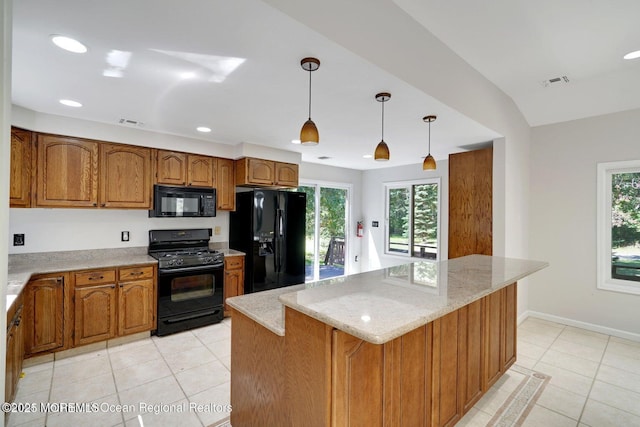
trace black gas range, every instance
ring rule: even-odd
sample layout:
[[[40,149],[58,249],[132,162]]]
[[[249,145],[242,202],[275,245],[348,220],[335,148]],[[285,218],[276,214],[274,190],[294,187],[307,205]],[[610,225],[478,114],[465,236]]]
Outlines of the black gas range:
[[[150,230],[148,254],[158,260],[158,316],[157,335],[161,336],[219,322],[223,319],[224,255],[217,251],[211,251],[208,246],[212,229],[179,229],[175,230]]]

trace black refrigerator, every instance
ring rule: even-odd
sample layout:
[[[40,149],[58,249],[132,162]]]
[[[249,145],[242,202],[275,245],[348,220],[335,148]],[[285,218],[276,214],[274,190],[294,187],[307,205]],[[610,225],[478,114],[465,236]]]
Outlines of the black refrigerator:
[[[236,210],[230,213],[230,221],[229,244],[230,248],[245,252],[245,274],[244,293],[250,293],[304,283],[305,279],[305,238],[306,194],[301,192],[256,189],[251,191],[236,193]]]

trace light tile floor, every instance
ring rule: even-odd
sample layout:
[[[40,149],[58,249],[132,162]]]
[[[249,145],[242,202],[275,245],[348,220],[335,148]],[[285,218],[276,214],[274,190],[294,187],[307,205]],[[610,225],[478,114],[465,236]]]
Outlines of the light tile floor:
[[[138,415],[142,418],[144,426],[206,426],[216,423],[229,415],[225,406],[229,404],[230,372],[230,320],[218,324],[161,338],[155,337],[120,346],[26,368],[24,378],[20,380],[16,402],[28,403],[99,402],[98,412],[88,413],[53,412],[46,414],[39,412],[10,414],[8,426],[140,426]],[[518,365],[550,375],[551,379],[524,423],[524,427],[577,426],[581,427],[640,426],[640,343],[529,317],[518,329]],[[521,374],[509,370],[460,422],[458,426],[485,426],[520,382]],[[132,409],[132,413],[119,411],[117,405]],[[190,410],[190,405],[200,405],[200,411]]]

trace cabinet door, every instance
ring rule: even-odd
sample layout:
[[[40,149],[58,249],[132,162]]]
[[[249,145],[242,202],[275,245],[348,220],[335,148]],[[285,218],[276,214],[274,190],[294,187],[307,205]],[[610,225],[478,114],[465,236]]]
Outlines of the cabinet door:
[[[332,366],[332,425],[341,426],[370,426],[379,425],[383,417],[383,375],[384,359],[383,346],[372,344],[338,330],[333,330]]]
[[[11,402],[13,397],[15,382],[15,378],[14,376],[16,361],[15,355],[16,351],[16,327],[9,324],[6,336],[6,353],[5,376],[5,402]]]
[[[503,372],[506,372],[516,360],[517,352],[517,283],[513,283],[502,290],[504,294],[504,305],[503,309],[504,323],[504,343]]]
[[[27,284],[25,306],[25,353],[29,355],[45,351],[62,348],[64,344],[63,334],[64,320],[64,279],[60,277],[34,279]]]
[[[234,161],[230,159],[217,158],[216,179],[216,185],[217,191],[216,195],[217,199],[217,209],[222,210],[227,210],[231,211],[235,210],[235,172]]]
[[[273,185],[275,176],[275,171],[274,170],[275,166],[273,161],[262,160],[260,159],[248,158],[248,168],[247,170],[249,183],[256,184]]]
[[[483,388],[485,392],[499,379],[503,371],[504,361],[504,346],[503,342],[504,338],[503,318],[504,296],[504,289],[495,292],[483,298],[484,308],[484,380]]]
[[[231,257],[225,259],[225,268],[224,291],[224,315],[227,316],[231,314],[231,312],[226,303],[226,299],[243,294],[244,286],[244,257]]]
[[[482,366],[483,356],[482,327],[483,321],[482,300],[477,300],[463,307],[458,310],[459,316],[459,388],[458,392],[462,408],[462,413],[467,413],[480,398],[483,392],[482,386],[483,386]]]
[[[119,284],[119,307],[118,334],[119,336],[155,329],[154,309],[155,305],[154,296],[154,280],[148,279]]]
[[[460,362],[460,351],[459,344],[460,338],[459,315],[457,310],[433,321],[432,332],[432,419],[432,426],[454,426],[462,416],[462,407],[459,403],[458,396],[460,384],[459,372]]]
[[[100,147],[100,206],[110,208],[129,208],[150,209],[152,196],[151,177],[151,149],[118,144],[102,143]]]
[[[30,207],[31,183],[31,174],[32,132],[21,129],[11,128],[10,177],[10,207]]]
[[[186,185],[187,171],[187,155],[184,153],[158,150],[157,155],[157,183],[161,184],[176,185]]]
[[[36,207],[92,207],[97,206],[98,200],[98,142],[51,135],[38,135],[37,145],[38,165],[36,175],[37,186],[36,197]]]
[[[285,163],[275,162],[275,184],[279,186],[294,187],[298,187],[298,165],[296,164]]]
[[[187,183],[189,186],[212,187],[214,186],[215,176],[215,159],[211,157],[194,155],[188,154]]]
[[[116,298],[116,286],[114,283],[102,285],[76,288],[74,292],[75,310],[75,335],[74,344],[77,346],[105,340],[115,337],[117,325],[116,314],[117,301]]]

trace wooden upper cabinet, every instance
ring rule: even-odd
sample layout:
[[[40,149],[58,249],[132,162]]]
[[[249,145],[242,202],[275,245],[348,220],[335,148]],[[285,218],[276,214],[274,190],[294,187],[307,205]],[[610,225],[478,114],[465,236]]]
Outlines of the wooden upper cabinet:
[[[222,210],[227,210],[231,211],[235,210],[235,192],[236,178],[235,173],[234,160],[229,159],[217,158],[216,177],[216,187],[217,209]]]
[[[31,163],[32,155],[32,132],[12,127],[11,132],[10,171],[10,207],[30,207],[31,203],[31,178],[32,168]]]
[[[210,187],[215,186],[215,169],[216,159],[211,157],[198,155],[193,155],[189,154],[187,157],[187,185],[191,186]]]
[[[267,160],[252,158],[243,158],[236,161],[236,185],[272,186],[285,187],[298,187],[298,165],[289,163],[284,163]]]
[[[216,184],[216,158],[205,156],[171,151],[157,150],[157,163],[156,167],[157,173],[156,183],[161,184],[183,186],[185,185],[203,187],[214,187]]]
[[[236,166],[236,178],[237,184],[248,184],[269,185],[273,185],[275,173],[275,162],[266,160],[251,158],[244,158],[239,160]]]
[[[100,206],[111,208],[127,208],[150,209],[152,197],[151,174],[151,150],[147,148],[124,145],[120,144],[102,143],[100,147]]]
[[[187,173],[187,157],[186,153],[158,150],[157,155],[157,184],[180,185],[186,185]]]
[[[36,178],[37,182],[36,201],[36,207],[92,207],[98,205],[98,158],[99,146],[98,142],[60,136],[40,134],[37,140],[37,148],[38,164]]]
[[[277,186],[298,187],[298,164],[283,163],[277,162],[275,164],[275,183]]]

